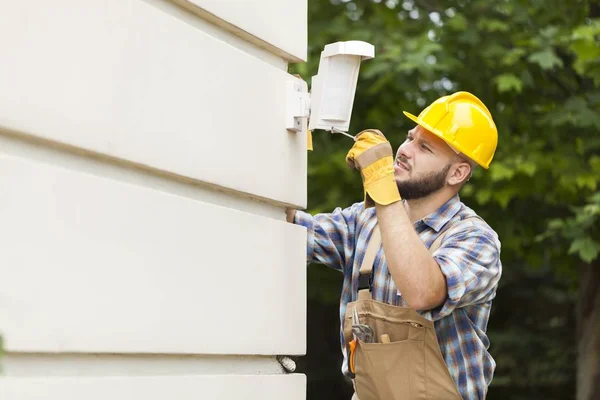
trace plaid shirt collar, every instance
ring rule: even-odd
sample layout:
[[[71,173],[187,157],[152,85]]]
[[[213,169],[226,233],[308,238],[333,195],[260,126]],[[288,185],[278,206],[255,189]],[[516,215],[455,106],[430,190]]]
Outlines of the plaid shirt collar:
[[[439,208],[422,219],[420,221],[437,232],[438,232],[460,211],[461,205],[460,199],[458,194],[456,194]]]

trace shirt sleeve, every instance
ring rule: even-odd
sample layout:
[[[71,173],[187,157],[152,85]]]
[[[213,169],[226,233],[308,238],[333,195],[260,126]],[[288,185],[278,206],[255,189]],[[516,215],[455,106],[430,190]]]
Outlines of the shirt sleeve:
[[[331,213],[321,213],[312,215],[302,211],[297,211],[293,223],[307,227],[307,264],[314,263],[322,264],[337,270],[343,270],[347,262],[351,262],[354,249],[357,217],[364,208],[362,201],[344,209],[337,208]]]
[[[488,302],[494,298],[502,270],[500,258],[500,245],[496,233],[488,227],[478,223],[474,224],[469,224],[450,229],[439,249],[435,251],[433,257],[438,263],[447,283],[447,297],[444,303],[436,308],[429,311],[431,320],[438,320],[448,315],[458,308]]]

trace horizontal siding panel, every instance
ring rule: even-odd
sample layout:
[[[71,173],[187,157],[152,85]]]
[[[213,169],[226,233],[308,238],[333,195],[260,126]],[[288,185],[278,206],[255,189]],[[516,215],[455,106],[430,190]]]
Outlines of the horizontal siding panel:
[[[306,307],[305,229],[288,223],[116,181],[11,156],[2,156],[0,160],[0,241],[4,246],[0,254],[0,326],[7,352],[46,352],[218,354],[304,354]]]
[[[306,136],[285,130],[285,83],[293,76],[208,34],[173,11],[142,0],[109,0],[93,2],[71,0],[11,2],[0,14],[0,46],[3,58],[11,61],[0,63],[0,128],[51,140],[252,195],[283,204],[304,208],[306,204]]]
[[[0,399],[5,400],[107,400],[128,400],[132,399],[159,400],[169,399],[188,400],[206,399],[215,400],[259,399],[264,400],[305,400],[305,389],[306,377],[300,374],[287,375],[207,376],[141,377],[94,377],[56,378],[0,378]]]
[[[202,9],[223,21],[287,53],[292,56],[291,60],[306,60],[307,54],[307,0],[301,0],[178,0],[176,1],[190,3]]]
[[[283,370],[282,366],[275,357],[267,355],[263,356],[215,355],[131,354],[85,353],[3,353],[1,359],[2,373],[1,377],[15,377],[102,376],[157,376],[196,375],[200,374],[221,375],[228,374],[243,375],[254,374],[258,371],[262,374],[280,374]]]

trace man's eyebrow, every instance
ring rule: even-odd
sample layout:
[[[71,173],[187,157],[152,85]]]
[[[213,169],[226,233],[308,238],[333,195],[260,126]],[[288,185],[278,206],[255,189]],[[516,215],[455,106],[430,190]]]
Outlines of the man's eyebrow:
[[[417,139],[418,142],[426,145],[432,149],[436,149],[436,147],[429,141],[425,139],[424,139],[422,135],[419,135],[419,136]],[[412,129],[407,132],[407,136],[414,136],[415,130]]]
[[[422,137],[419,137],[417,140],[422,144],[424,144],[430,148],[432,149],[436,149],[436,148],[431,142],[427,140]]]

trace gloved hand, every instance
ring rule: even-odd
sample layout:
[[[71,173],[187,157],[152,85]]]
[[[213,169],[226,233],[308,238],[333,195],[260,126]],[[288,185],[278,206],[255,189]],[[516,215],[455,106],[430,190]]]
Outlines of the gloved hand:
[[[369,129],[361,132],[355,136],[355,143],[346,156],[346,160],[349,167],[359,169],[363,179],[363,184],[365,192],[365,208],[372,207],[377,203],[383,205],[388,205],[401,200],[394,175],[394,160],[392,148],[389,142],[381,132],[377,130]]]

